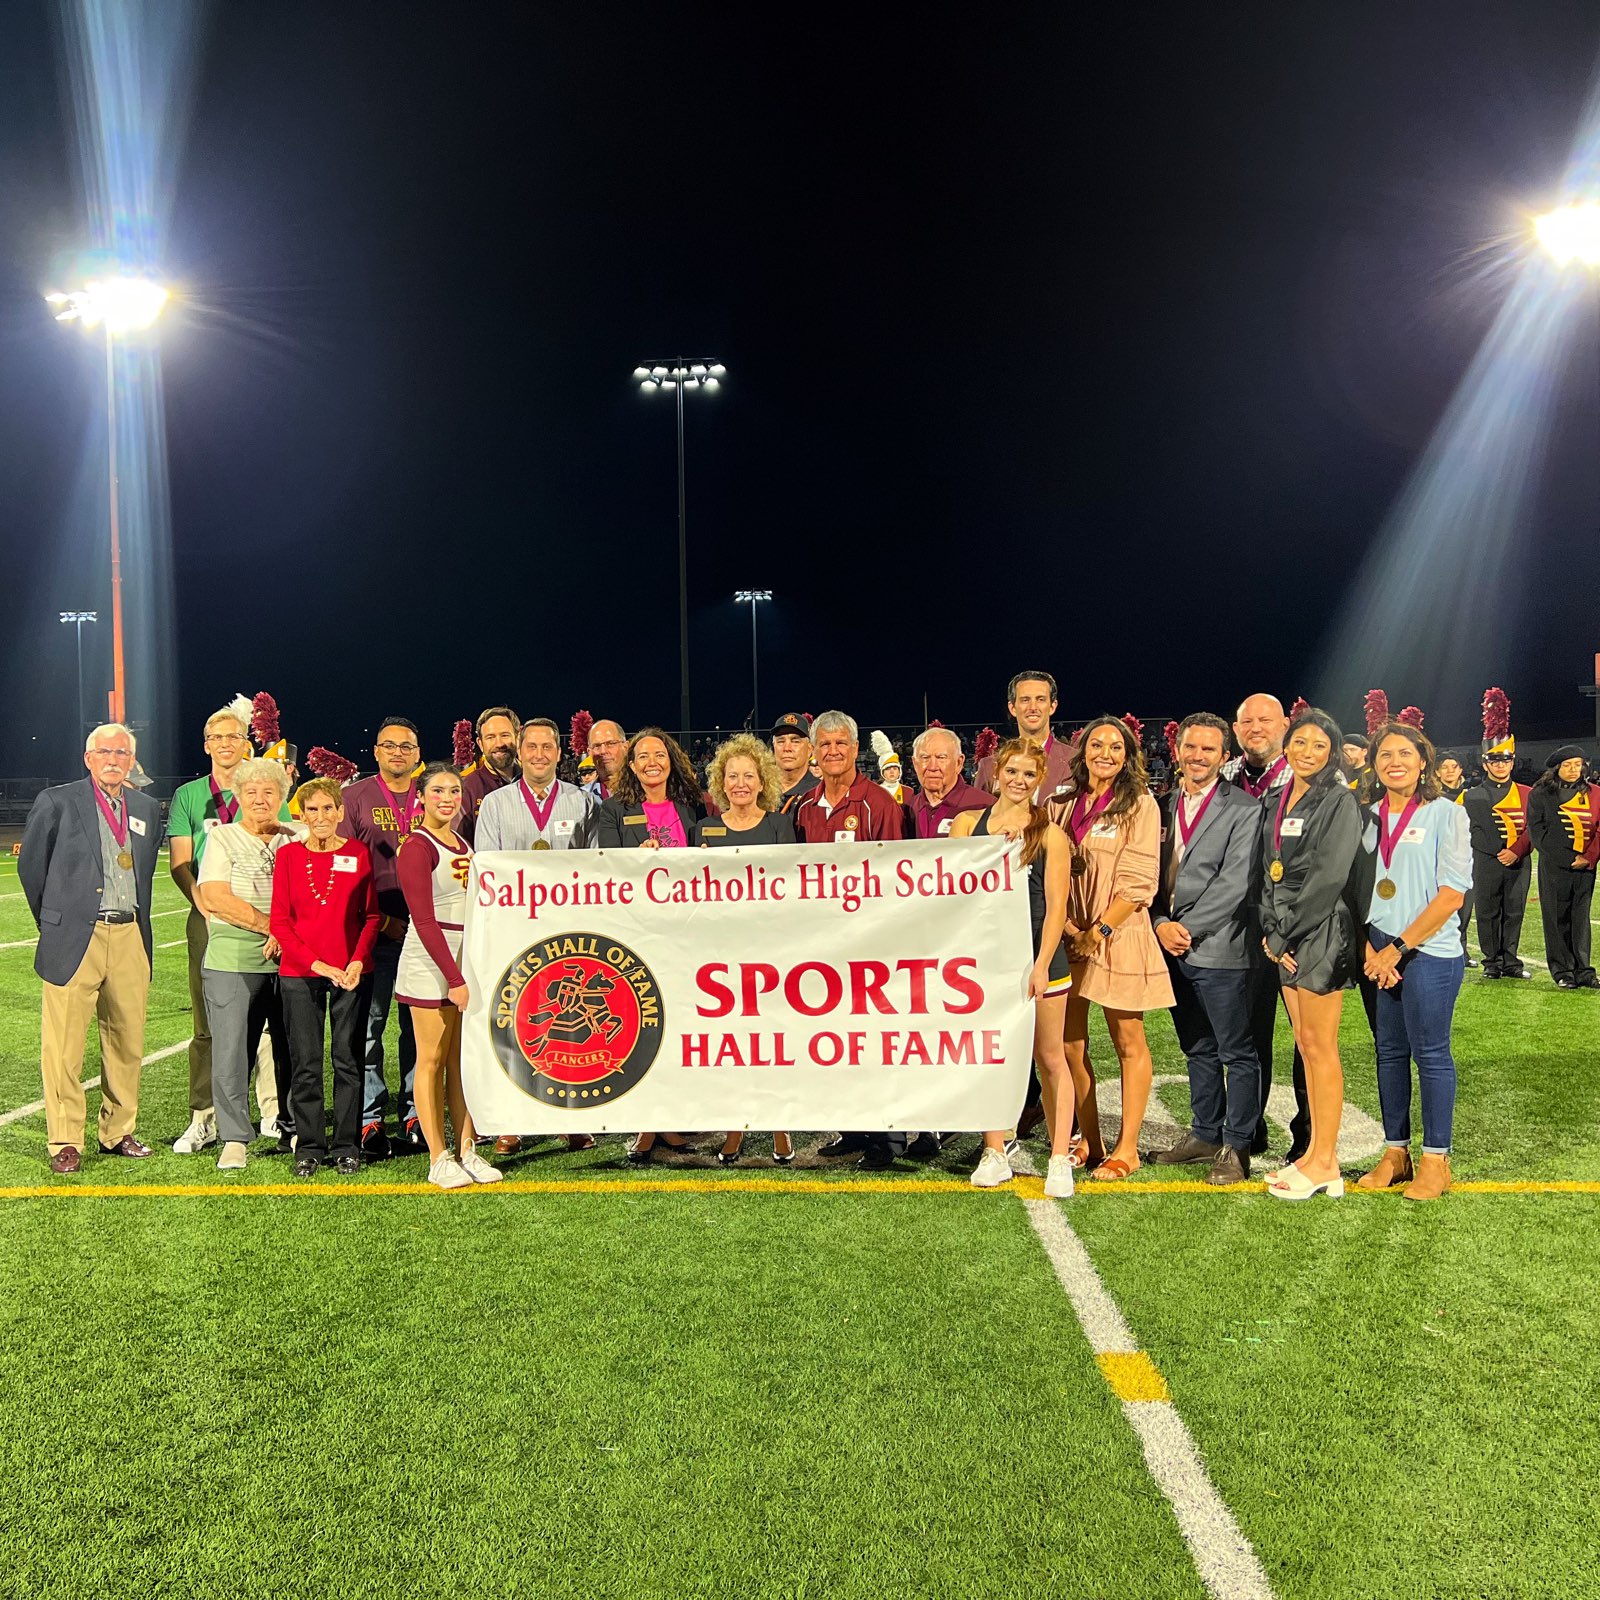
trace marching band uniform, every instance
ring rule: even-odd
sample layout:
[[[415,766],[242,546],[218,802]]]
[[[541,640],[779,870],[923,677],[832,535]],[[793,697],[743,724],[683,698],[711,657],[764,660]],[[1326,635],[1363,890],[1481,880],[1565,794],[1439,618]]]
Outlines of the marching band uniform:
[[[1510,780],[1500,784],[1485,776],[1484,781],[1467,791],[1461,801],[1468,819],[1472,854],[1473,898],[1485,978],[1527,978],[1527,970],[1519,958],[1518,948],[1532,874],[1531,861],[1533,841],[1528,829],[1529,786]],[[1508,734],[1499,739],[1484,739],[1483,754],[1515,758],[1514,736]],[[1508,867],[1498,857],[1508,849],[1518,858]]]
[[[1539,855],[1538,872],[1547,961],[1553,978],[1563,988],[1600,988],[1591,959],[1590,911],[1594,890],[1596,857],[1600,854],[1600,788],[1581,776],[1576,784],[1534,785],[1528,804],[1528,828]],[[1548,759],[1552,771],[1566,760],[1584,756],[1580,746],[1562,746]]]

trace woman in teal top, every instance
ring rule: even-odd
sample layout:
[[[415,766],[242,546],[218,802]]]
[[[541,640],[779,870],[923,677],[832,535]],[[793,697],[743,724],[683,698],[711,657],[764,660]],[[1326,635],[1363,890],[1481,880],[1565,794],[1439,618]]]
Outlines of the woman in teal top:
[[[1443,797],[1431,743],[1417,728],[1390,721],[1371,739],[1371,765],[1363,780],[1363,847],[1372,862],[1373,883],[1368,904],[1364,971],[1377,986],[1375,1032],[1379,1091],[1387,1148],[1376,1167],[1359,1181],[1361,1188],[1380,1189],[1404,1182],[1406,1199],[1438,1199],[1450,1186],[1449,1156],[1457,1078],[1451,1047],[1453,1013],[1465,969],[1459,913],[1472,884],[1469,824],[1463,808]],[[1423,1143],[1420,1168],[1413,1170],[1411,1151],[1412,1060],[1416,1063],[1422,1109]]]

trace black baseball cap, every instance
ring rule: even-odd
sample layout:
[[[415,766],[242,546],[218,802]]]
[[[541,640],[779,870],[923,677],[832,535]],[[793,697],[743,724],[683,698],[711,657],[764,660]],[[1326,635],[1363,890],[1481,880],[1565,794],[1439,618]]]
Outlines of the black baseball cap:
[[[775,737],[781,734],[792,734],[809,739],[811,735],[811,724],[809,719],[800,713],[786,713],[775,721],[770,731],[769,737]]]

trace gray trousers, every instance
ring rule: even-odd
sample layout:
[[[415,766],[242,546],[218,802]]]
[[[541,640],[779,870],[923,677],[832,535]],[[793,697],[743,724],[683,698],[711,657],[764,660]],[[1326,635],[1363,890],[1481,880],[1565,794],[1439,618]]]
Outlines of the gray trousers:
[[[289,1058],[278,993],[278,979],[275,973],[241,973],[207,970],[202,973],[205,1007],[212,1034],[212,1090],[220,1142],[249,1144],[257,1135],[249,1114],[248,1094],[250,1075],[263,1029],[271,1037],[277,1077],[286,1081]],[[280,1081],[280,1103],[286,1107],[288,1084]]]

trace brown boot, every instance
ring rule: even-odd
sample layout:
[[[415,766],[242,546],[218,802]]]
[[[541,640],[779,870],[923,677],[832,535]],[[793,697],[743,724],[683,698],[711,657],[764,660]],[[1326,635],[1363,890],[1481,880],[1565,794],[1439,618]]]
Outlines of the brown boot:
[[[1413,1166],[1409,1148],[1386,1147],[1383,1155],[1375,1167],[1356,1182],[1359,1188],[1369,1190],[1385,1190],[1398,1184],[1410,1182],[1414,1176]]]
[[[1451,1174],[1448,1155],[1423,1153],[1416,1177],[1403,1191],[1403,1198],[1410,1200],[1432,1200],[1442,1197],[1451,1187]]]

